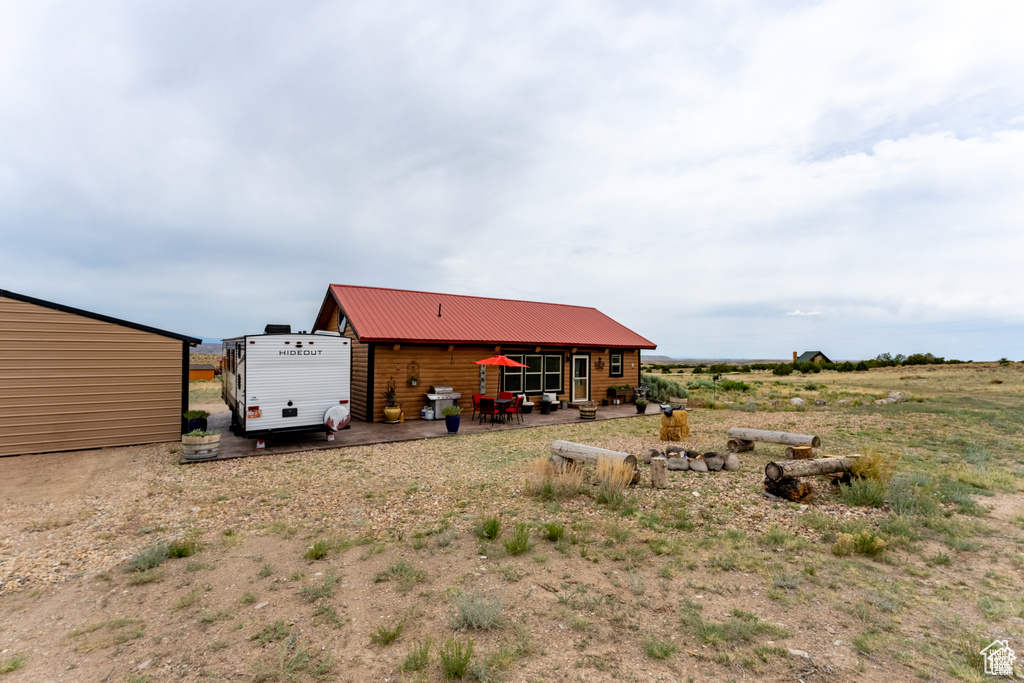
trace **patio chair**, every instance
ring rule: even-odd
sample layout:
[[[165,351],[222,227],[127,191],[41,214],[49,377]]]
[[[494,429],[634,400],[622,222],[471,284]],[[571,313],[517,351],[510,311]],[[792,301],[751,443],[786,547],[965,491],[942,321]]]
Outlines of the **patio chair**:
[[[498,393],[497,399],[502,400],[512,400],[514,397],[512,392],[502,391]]]
[[[480,416],[479,424],[483,423],[485,417],[489,417],[492,424],[493,424],[498,413],[493,398],[487,397],[480,397],[478,412]]]
[[[515,415],[517,421],[521,423],[523,420],[522,416],[523,412],[522,408],[525,400],[525,395],[520,394],[516,398],[511,406],[510,405],[506,412],[510,415]]]
[[[473,403],[473,412],[470,419],[475,419],[475,417],[480,408],[480,400],[484,394],[478,393],[472,395]]]

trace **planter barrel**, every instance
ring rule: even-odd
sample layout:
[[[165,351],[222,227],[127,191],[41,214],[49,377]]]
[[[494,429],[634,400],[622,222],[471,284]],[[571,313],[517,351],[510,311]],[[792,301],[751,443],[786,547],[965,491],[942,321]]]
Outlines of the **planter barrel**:
[[[183,459],[187,461],[195,461],[208,460],[216,457],[219,451],[220,437],[220,433],[206,436],[182,436]]]

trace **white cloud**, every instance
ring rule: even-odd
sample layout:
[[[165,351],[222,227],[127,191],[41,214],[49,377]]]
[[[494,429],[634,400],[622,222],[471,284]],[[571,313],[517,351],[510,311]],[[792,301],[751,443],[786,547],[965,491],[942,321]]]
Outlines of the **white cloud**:
[[[793,311],[788,312],[784,315],[791,316],[820,316],[824,314],[819,311],[802,312],[798,309]]]

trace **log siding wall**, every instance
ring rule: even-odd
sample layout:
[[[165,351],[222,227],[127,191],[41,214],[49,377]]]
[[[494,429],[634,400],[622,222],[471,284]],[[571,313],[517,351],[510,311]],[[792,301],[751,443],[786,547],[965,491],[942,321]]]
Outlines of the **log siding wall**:
[[[0,296],[0,447],[0,456],[107,447],[179,440],[181,432],[182,388],[187,385],[187,347],[179,340]]]

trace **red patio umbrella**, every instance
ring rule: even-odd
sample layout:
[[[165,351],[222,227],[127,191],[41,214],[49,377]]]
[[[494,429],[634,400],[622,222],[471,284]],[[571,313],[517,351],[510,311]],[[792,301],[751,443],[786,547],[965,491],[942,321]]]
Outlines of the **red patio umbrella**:
[[[496,354],[494,356],[474,362],[475,364],[484,365],[491,365],[511,367],[529,367],[528,365],[515,361],[504,355]]]

